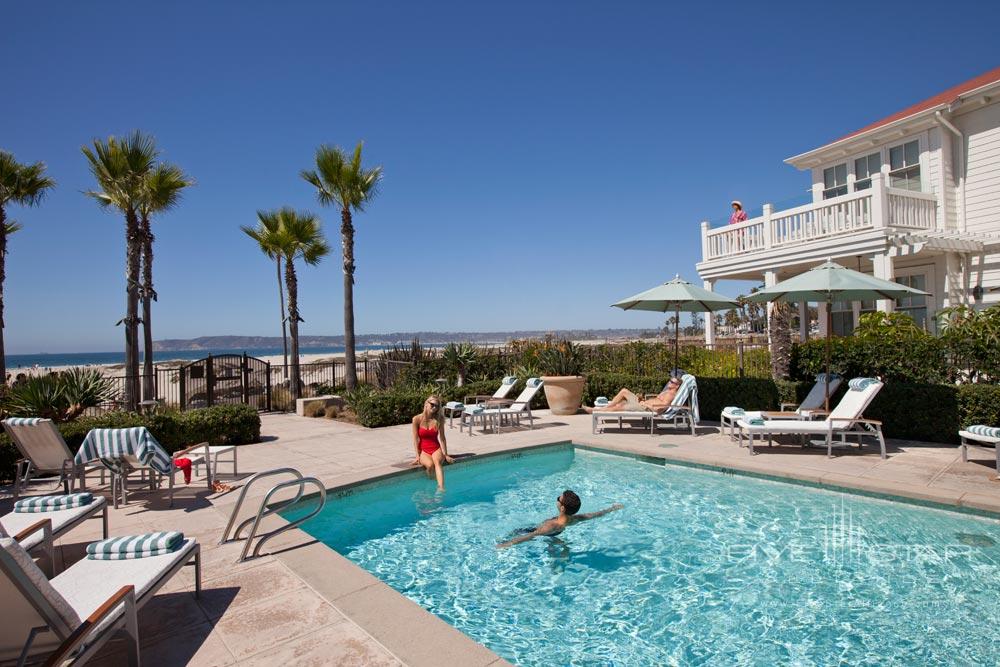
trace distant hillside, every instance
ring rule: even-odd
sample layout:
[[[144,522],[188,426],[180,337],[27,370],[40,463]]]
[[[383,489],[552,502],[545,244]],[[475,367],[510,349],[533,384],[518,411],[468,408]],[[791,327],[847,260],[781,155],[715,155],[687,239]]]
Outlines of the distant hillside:
[[[428,345],[441,344],[452,342],[471,342],[483,344],[504,344],[512,339],[527,338],[539,338],[551,334],[557,337],[575,340],[600,340],[631,339],[656,335],[657,332],[646,329],[581,329],[577,330],[531,330],[500,332],[404,332],[357,335],[356,340],[358,345],[382,345],[407,344],[415,338]],[[190,339],[167,339],[154,342],[154,351],[169,352],[199,350],[279,348],[282,344],[281,337],[224,335],[226,336],[207,336]],[[300,347],[304,352],[311,348],[325,348],[343,346],[344,336],[300,336]]]

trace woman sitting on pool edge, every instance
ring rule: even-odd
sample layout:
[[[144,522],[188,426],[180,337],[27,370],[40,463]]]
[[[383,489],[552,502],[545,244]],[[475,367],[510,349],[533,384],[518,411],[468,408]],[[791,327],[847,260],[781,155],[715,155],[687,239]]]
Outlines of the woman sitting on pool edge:
[[[676,377],[670,379],[663,389],[656,397],[646,400],[642,400],[634,393],[626,388],[621,389],[618,394],[603,407],[583,407],[587,413],[625,411],[631,412],[638,411],[645,411],[660,413],[671,405],[682,382]]]
[[[444,479],[442,467],[442,462],[453,463],[454,459],[448,455],[446,437],[443,427],[444,421],[441,408],[443,402],[435,395],[431,395],[425,401],[422,412],[414,416],[412,420],[413,441],[415,452],[415,458],[411,465],[422,465],[429,476],[433,470],[436,477],[439,490],[444,490]]]
[[[558,515],[543,522],[535,528],[526,530],[519,536],[504,542],[497,544],[497,548],[506,548],[532,539],[539,536],[552,536],[560,534],[566,527],[575,523],[599,517],[624,507],[621,503],[616,503],[609,507],[596,512],[577,514],[581,506],[581,501],[578,495],[570,490],[565,490],[557,500]]]

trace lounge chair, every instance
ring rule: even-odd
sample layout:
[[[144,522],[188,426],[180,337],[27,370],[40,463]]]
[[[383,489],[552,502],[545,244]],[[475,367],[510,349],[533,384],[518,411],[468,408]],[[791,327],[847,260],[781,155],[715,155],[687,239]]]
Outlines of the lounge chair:
[[[96,465],[79,465],[74,463],[72,454],[59,431],[50,419],[34,418],[9,418],[2,421],[4,429],[17,448],[22,458],[18,460],[15,474],[14,499],[19,497],[22,486],[30,482],[35,474],[59,475],[56,487],[62,485],[65,494],[72,492],[77,481],[81,490],[86,490],[86,473],[93,470],[101,470],[101,483],[104,483],[103,467]]]
[[[50,580],[35,564],[25,549],[12,538],[0,538],[0,594],[4,602],[3,622],[0,626],[0,662],[34,662],[47,659],[46,665],[83,664],[93,656],[105,642],[122,629],[127,636],[128,665],[139,665],[139,638],[136,611],[152,598],[163,585],[184,566],[194,561],[196,596],[201,595],[200,547],[194,539],[187,539],[172,553],[128,560],[93,560],[85,558]]]
[[[967,451],[969,447],[988,452],[992,451],[996,457],[997,479],[1000,479],[1000,427],[992,427],[984,425],[973,425],[964,430],[959,431],[963,463],[968,461]]]
[[[464,397],[463,401],[448,401],[443,408],[445,416],[449,418],[449,428],[453,428],[453,420],[454,416],[459,415],[468,407],[482,403],[489,400],[506,398],[516,384],[517,380],[516,376],[505,376],[502,380],[500,387],[491,396],[483,395],[472,395]]]
[[[690,374],[684,374],[681,378],[681,384],[670,405],[659,414],[648,410],[626,411],[607,411],[595,410],[592,414],[592,434],[603,432],[603,424],[609,421],[617,421],[617,425],[620,430],[624,420],[650,420],[650,435],[656,435],[657,423],[671,423],[675,427],[686,423],[689,427],[692,435],[696,435],[696,426],[700,420],[698,405],[698,393],[696,377]]]
[[[465,426],[467,417],[470,437],[477,417],[482,420],[483,430],[487,429],[487,422],[493,424],[494,432],[498,432],[505,418],[519,425],[521,416],[527,416],[531,428],[533,428],[533,416],[531,410],[531,402],[543,385],[543,381],[539,378],[528,378],[525,388],[509,406],[495,408],[483,407],[489,405],[489,402],[475,407],[479,410],[467,410],[463,412],[460,421],[460,431]]]
[[[13,511],[0,518],[0,537],[13,537],[27,552],[33,552],[46,545],[46,530],[50,531],[52,541],[58,539],[88,519],[101,515],[102,519],[103,537],[108,538],[108,514],[107,503],[104,497],[95,495],[88,504],[72,508],[33,512],[23,512]],[[55,565],[54,554],[49,553],[53,563]],[[42,524],[47,524],[47,528]]]
[[[720,434],[728,428],[731,439],[737,439],[736,430],[739,419],[804,419],[808,420],[826,416],[826,396],[833,396],[842,383],[842,377],[836,374],[830,374],[829,389],[825,389],[826,379],[826,373],[821,373],[816,376],[815,383],[801,403],[781,403],[778,411],[745,411],[737,407],[725,407],[720,416]]]
[[[770,447],[773,435],[782,434],[816,435],[824,437],[828,456],[832,457],[834,435],[839,435],[841,439],[841,446],[847,446],[847,435],[856,435],[859,447],[863,446],[863,436],[875,436],[879,442],[882,459],[886,458],[885,442],[880,421],[863,418],[863,413],[884,385],[875,378],[854,378],[849,383],[849,389],[838,404],[823,421],[809,421],[757,419],[740,419],[737,423],[740,430],[740,443],[742,447],[744,431],[748,436],[750,455],[756,454],[754,447],[755,436],[767,436]]]

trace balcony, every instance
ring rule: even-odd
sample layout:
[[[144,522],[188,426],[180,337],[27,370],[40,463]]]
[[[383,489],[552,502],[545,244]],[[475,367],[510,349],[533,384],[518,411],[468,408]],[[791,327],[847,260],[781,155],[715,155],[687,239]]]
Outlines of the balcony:
[[[885,179],[876,174],[869,189],[781,211],[773,211],[770,204],[764,204],[763,215],[738,224],[711,229],[707,222],[702,222],[702,265],[737,257],[744,258],[780,255],[813,244],[841,239],[846,245],[850,243],[850,236],[866,232],[899,232],[937,229],[937,197],[933,194],[886,187]]]

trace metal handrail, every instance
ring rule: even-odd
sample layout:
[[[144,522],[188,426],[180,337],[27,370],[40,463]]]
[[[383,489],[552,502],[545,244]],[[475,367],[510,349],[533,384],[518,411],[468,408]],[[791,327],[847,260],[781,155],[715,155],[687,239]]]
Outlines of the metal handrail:
[[[319,513],[325,505],[326,499],[326,489],[315,477],[306,477],[284,482],[272,487],[264,497],[257,513],[241,554],[237,562],[242,562],[246,560],[249,551],[263,517],[278,510],[268,506],[268,502],[273,494],[292,485],[299,486],[294,503],[300,498],[306,484],[314,484],[319,491],[319,501],[316,508],[308,514],[262,535],[252,553],[251,558],[258,557],[261,548],[265,542],[283,532],[299,525],[310,519]],[[287,506],[292,503],[282,503],[279,508]]]
[[[256,473],[250,477],[241,489],[240,494],[221,538],[219,544],[225,544],[230,538],[230,532],[247,493],[251,486],[259,479],[280,474],[292,474],[298,481],[303,479],[302,474],[294,468],[286,467],[273,469]],[[303,488],[301,485],[294,499],[275,508],[267,513],[273,513],[286,506],[294,503],[301,499]],[[241,523],[237,528],[232,539],[239,539],[239,534],[247,524],[254,520],[252,516]],[[270,491],[265,497],[270,498]]]

